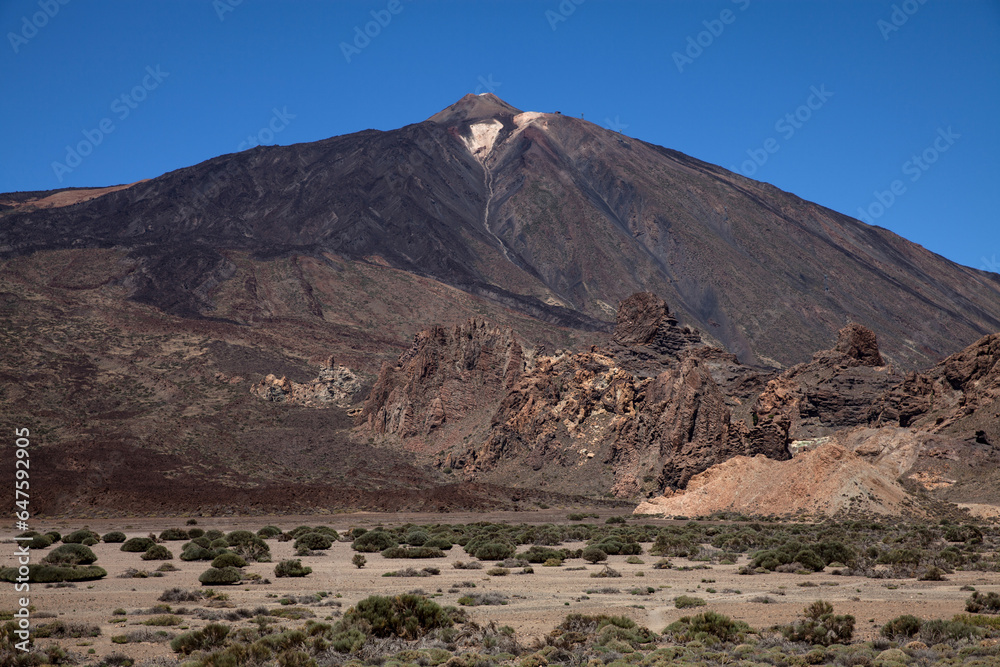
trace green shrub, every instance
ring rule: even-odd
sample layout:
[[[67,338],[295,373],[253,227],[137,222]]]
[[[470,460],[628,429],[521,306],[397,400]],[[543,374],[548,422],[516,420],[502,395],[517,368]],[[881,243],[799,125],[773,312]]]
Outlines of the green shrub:
[[[853,615],[833,615],[833,606],[821,600],[813,603],[805,608],[804,612],[805,618],[793,624],[778,628],[784,636],[791,641],[801,641],[826,646],[833,644],[849,643],[853,635],[855,620]]]
[[[418,529],[414,529],[407,534],[402,541],[411,546],[422,546],[430,539],[430,535],[426,531]]]
[[[181,552],[180,559],[184,561],[213,560],[217,555],[214,550],[204,548],[196,544],[193,543]]]
[[[985,634],[984,630],[966,622],[962,619],[957,618],[950,621],[937,619],[924,622],[921,626],[919,634],[919,639],[929,645],[933,645],[947,641],[954,641],[977,638]]]
[[[106,543],[124,543],[127,539],[126,535],[122,532],[118,531],[112,531],[105,534],[101,539]]]
[[[276,537],[282,534],[281,529],[275,526],[270,526],[270,525],[262,528],[257,531],[258,536],[264,539],[268,539]]]
[[[170,646],[173,651],[186,655],[199,651],[209,650],[223,645],[230,630],[229,626],[214,623],[210,623],[200,630],[183,633],[172,640]]]
[[[364,532],[352,542],[352,549],[359,552],[370,553],[384,550],[397,545],[397,540],[389,532],[379,529]]]
[[[237,530],[228,534],[225,538],[229,547],[233,552],[238,554],[248,561],[270,562],[270,549],[266,542],[260,537],[246,530]]]
[[[242,573],[237,567],[213,568],[208,569],[199,576],[199,582],[203,585],[231,585],[239,583],[242,579]]]
[[[711,611],[707,611],[692,617],[683,617],[670,625],[664,630],[664,634],[672,636],[673,641],[686,643],[690,641],[701,640],[708,636],[724,642],[740,642],[752,631],[749,625],[742,621],[735,621],[724,615]]]
[[[202,528],[192,528],[187,531],[187,535],[189,539],[193,539],[204,536],[205,532]]]
[[[449,550],[453,547],[453,543],[448,539],[439,536],[437,537],[433,537],[424,543],[422,546],[429,548],[433,548],[443,550]]]
[[[49,552],[42,560],[43,563],[66,565],[90,565],[96,561],[97,557],[89,547],[79,543],[66,543]]]
[[[211,564],[213,568],[235,567],[240,568],[244,567],[248,564],[242,557],[237,554],[231,552],[227,552],[217,556],[213,559]]]
[[[798,563],[808,569],[818,572],[825,568],[825,563],[821,557],[813,550],[808,548],[798,551],[794,558],[794,562]]]
[[[1000,593],[994,592],[983,593],[976,591],[966,600],[966,611],[971,613],[978,614],[982,613],[987,614],[1000,614]]]
[[[84,566],[71,566],[40,564],[29,564],[28,582],[32,583],[47,583],[85,581],[95,580],[107,576],[107,572],[102,568],[94,565]],[[0,568],[0,581],[15,582],[19,576],[17,567]]]
[[[164,541],[181,541],[190,539],[187,531],[179,528],[168,528],[161,532],[159,536],[159,540]]]
[[[899,637],[904,637],[908,638],[916,636],[920,632],[922,621],[918,618],[912,615],[906,614],[897,617],[891,620],[881,627],[880,633],[882,636],[892,639]]]
[[[704,606],[707,604],[705,600],[701,598],[685,595],[681,595],[674,599],[675,607],[679,609]]]
[[[608,554],[602,549],[594,545],[583,548],[582,558],[588,562],[595,563],[607,560]]]
[[[79,543],[85,546],[93,546],[100,543],[100,539],[93,537],[87,537]]]
[[[430,558],[445,557],[444,552],[439,549],[424,546],[416,547],[409,547],[395,546],[382,551],[381,555],[386,558]]]
[[[33,536],[32,535],[30,540],[21,543],[31,549],[44,549],[50,547],[55,541],[46,535],[37,534]]]
[[[514,555],[516,548],[512,545],[502,542],[487,542],[477,547],[472,555],[480,560],[503,560]]]
[[[559,550],[537,545],[534,545],[525,552],[517,555],[516,557],[527,561],[530,563],[536,563],[543,564],[550,560],[557,560],[561,561],[563,558],[563,552]]]
[[[144,537],[133,537],[124,542],[120,548],[121,551],[126,552],[145,552],[156,543],[152,539]]]
[[[143,553],[141,557],[142,560],[169,560],[173,559],[173,555],[171,551],[162,544],[154,544]]]
[[[435,629],[453,626],[453,622],[447,613],[436,603],[423,596],[411,594],[404,594],[391,597],[374,595],[360,601],[346,612],[344,619],[345,625],[362,620],[370,626],[372,635],[379,637],[396,636],[405,639],[416,639]]]
[[[210,529],[205,532],[204,537],[210,541],[226,537],[225,534],[221,531],[217,529]]]
[[[50,539],[53,544],[58,542],[62,539],[61,535],[58,531],[51,530],[43,534]]]
[[[294,548],[299,549],[304,547],[311,550],[324,550],[329,549],[332,545],[330,538],[322,534],[314,532],[301,534],[295,541]]]
[[[359,569],[363,568],[366,564],[367,560],[365,556],[357,552],[352,558],[352,563]]]
[[[312,568],[302,566],[301,560],[293,559],[280,561],[275,567],[274,572],[276,577],[302,577],[306,576],[312,572]]]
[[[83,543],[83,541],[89,538],[99,540],[100,536],[95,532],[88,529],[82,529],[73,532],[66,536],[61,540],[65,543]]]

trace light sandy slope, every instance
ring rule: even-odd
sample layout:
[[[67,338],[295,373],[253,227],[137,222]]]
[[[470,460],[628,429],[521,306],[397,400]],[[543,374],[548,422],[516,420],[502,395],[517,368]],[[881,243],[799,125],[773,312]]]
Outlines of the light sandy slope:
[[[912,500],[890,471],[870,463],[841,445],[831,441],[787,461],[778,461],[759,455],[752,458],[739,456],[715,466],[692,478],[685,490],[640,504],[634,513],[686,515],[703,515],[725,510],[756,514],[794,514],[800,512],[829,515],[848,510],[890,515],[918,513]]]

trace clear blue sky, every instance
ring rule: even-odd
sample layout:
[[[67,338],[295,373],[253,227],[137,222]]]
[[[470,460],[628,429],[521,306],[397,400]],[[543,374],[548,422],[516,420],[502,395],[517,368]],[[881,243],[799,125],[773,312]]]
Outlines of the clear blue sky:
[[[1000,3],[996,0],[742,0],[629,2],[562,0],[472,2],[404,0],[279,2],[272,0],[0,0],[0,82],[5,98],[0,110],[0,191],[114,184],[148,178],[247,146],[247,137],[278,144],[305,142],[369,128],[390,129],[424,119],[469,92],[492,92],[523,110],[563,111],[746,174],[855,217],[866,208],[871,220],[962,264],[1000,271]],[[375,36],[345,57],[343,47],[377,18],[386,24],[367,27]],[[87,156],[67,162],[67,146],[95,144]]]

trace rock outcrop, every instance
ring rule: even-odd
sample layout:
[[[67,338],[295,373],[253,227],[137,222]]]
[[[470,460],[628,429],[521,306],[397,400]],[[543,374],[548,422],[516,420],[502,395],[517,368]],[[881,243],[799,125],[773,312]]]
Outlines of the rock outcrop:
[[[301,405],[307,407],[328,407],[332,405],[346,407],[351,404],[353,398],[361,388],[361,381],[351,369],[341,365],[336,365],[332,356],[320,369],[318,377],[310,382],[297,383],[285,377],[279,378],[270,373],[259,382],[251,386],[250,393],[268,401]]]
[[[445,425],[458,424],[468,417],[491,412],[521,376],[526,360],[524,351],[511,330],[494,327],[481,320],[472,319],[451,329],[436,327],[417,333],[410,349],[401,355],[395,365],[384,365],[359,416],[359,422],[364,423],[374,434],[394,436],[405,439],[426,436]]]
[[[811,439],[828,435],[839,429],[868,424],[871,404],[901,379],[890,365],[885,364],[879,351],[875,334],[861,325],[851,324],[840,330],[835,348],[816,353],[811,362],[794,366],[768,382],[756,401],[753,411],[757,424],[788,424],[787,431],[792,440]]]
[[[460,473],[465,478],[519,486],[538,486],[565,492],[611,493],[622,498],[656,494],[665,488],[683,487],[693,475],[736,454],[758,454],[787,459],[787,432],[770,423],[749,428],[743,421],[733,422],[728,398],[719,388],[712,374],[724,374],[728,382],[738,383],[739,365],[734,356],[705,345],[699,332],[678,325],[663,300],[650,293],[639,293],[625,300],[619,308],[616,330],[608,346],[574,354],[560,349],[551,355],[523,350],[511,334],[474,321],[450,332],[438,327],[419,334],[413,346],[395,365],[383,368],[358,421],[375,434],[400,440],[407,449],[437,454],[438,467]]]
[[[874,424],[893,423],[938,432],[947,430],[1000,446],[1000,333],[983,338],[961,351],[946,358],[926,372],[907,374],[902,382],[885,393],[872,408],[871,417]]]

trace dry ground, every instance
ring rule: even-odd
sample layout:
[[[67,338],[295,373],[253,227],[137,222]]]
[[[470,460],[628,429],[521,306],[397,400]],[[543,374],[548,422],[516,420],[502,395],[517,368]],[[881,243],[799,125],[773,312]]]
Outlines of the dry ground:
[[[711,565],[711,569],[653,569],[657,557],[642,555],[643,564],[627,564],[624,556],[609,556],[609,564],[621,572],[622,578],[591,578],[603,567],[572,559],[560,568],[535,565],[533,575],[486,576],[487,562],[481,570],[454,569],[453,561],[474,561],[457,545],[441,559],[385,559],[379,553],[365,554],[368,564],[360,570],[351,564],[351,543],[339,542],[321,556],[302,558],[314,573],[304,578],[275,578],[274,563],[295,556],[292,542],[269,541],[273,563],[252,563],[244,570],[269,579],[272,583],[214,587],[228,595],[231,608],[280,607],[280,598],[326,592],[343,607],[310,606],[319,621],[342,610],[371,594],[397,594],[420,588],[442,604],[454,604],[466,592],[498,592],[511,596],[508,605],[467,607],[472,620],[513,626],[523,640],[545,635],[570,612],[624,614],[656,631],[692,610],[677,610],[672,600],[682,594],[704,598],[711,609],[745,621],[756,628],[794,620],[808,603],[821,598],[832,603],[838,613],[851,613],[857,618],[855,640],[872,639],[887,620],[907,612],[923,618],[948,618],[963,611],[968,592],[959,589],[968,584],[981,591],[1000,590],[1000,573],[956,572],[941,582],[920,582],[913,579],[879,580],[820,573],[807,575],[786,574],[738,575],[739,565]],[[84,654],[92,647],[97,657],[117,652],[144,659],[158,655],[173,656],[168,643],[113,644],[110,637],[140,628],[149,617],[134,612],[154,606],[163,591],[173,587],[200,589],[196,577],[210,565],[206,562],[185,562],[177,558],[182,542],[166,542],[179,569],[154,578],[119,578],[127,568],[154,570],[162,561],[142,561],[139,553],[122,553],[118,544],[99,544],[92,547],[109,576],[100,581],[78,583],[74,589],[32,585],[31,598],[37,613],[50,613],[65,621],[100,625],[100,638],[59,641],[67,648]],[[198,528],[223,530],[252,529],[272,523],[287,531],[299,525],[328,525],[341,532],[355,526],[396,525],[407,523],[493,521],[566,523],[565,509],[541,512],[477,514],[391,514],[360,513],[323,516],[222,517],[198,519]],[[185,519],[140,518],[91,521],[88,527],[100,533],[121,529],[131,538],[173,527],[184,527]],[[387,578],[383,573],[408,567],[417,568],[439,566],[441,575],[418,578]],[[35,520],[34,529],[66,532],[83,526],[75,522]],[[13,565],[14,544],[6,538],[0,546],[0,566]],[[173,633],[200,627],[208,623],[185,614],[181,627],[162,628]],[[118,607],[129,611],[125,624],[109,622]],[[5,591],[0,609],[11,609],[17,600]],[[455,584],[472,581],[476,588],[448,592]],[[191,610],[207,606],[204,602],[171,604]],[[699,565],[682,558],[673,558],[674,567]],[[652,595],[635,595],[629,590],[654,587]],[[774,603],[752,602],[753,598],[767,595]],[[618,593],[585,592],[605,588],[619,589]],[[282,621],[287,626],[297,626],[305,621]],[[582,544],[566,543],[567,548],[581,548]],[[34,551],[37,562],[46,552]],[[36,618],[37,623],[49,622],[52,618]]]

